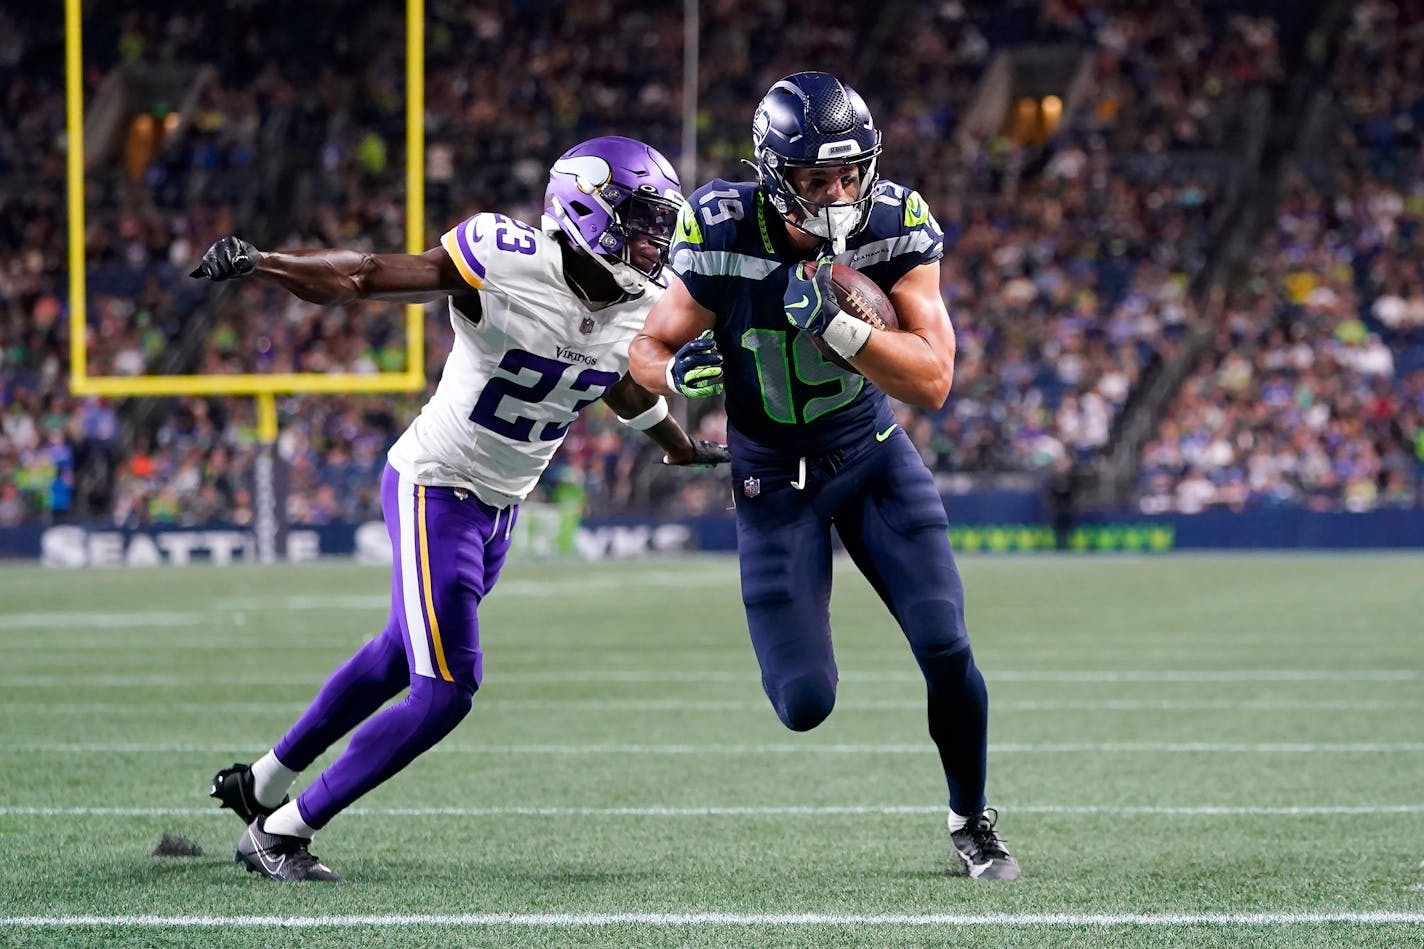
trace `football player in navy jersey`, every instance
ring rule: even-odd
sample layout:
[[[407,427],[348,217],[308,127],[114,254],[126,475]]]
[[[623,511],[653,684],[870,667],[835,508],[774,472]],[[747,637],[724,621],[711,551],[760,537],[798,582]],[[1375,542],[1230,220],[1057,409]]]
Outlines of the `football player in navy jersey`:
[[[796,731],[814,729],[833,709],[838,676],[830,634],[832,527],[902,629],[927,683],[929,730],[941,758],[949,790],[948,821],[956,868],[975,879],[1018,879],[1021,869],[994,828],[998,814],[985,806],[988,693],[967,639],[962,583],[948,541],[946,513],[931,474],[893,414],[887,397],[934,410],[944,403],[952,383],[956,339],[939,290],[943,235],[921,195],[876,175],[882,140],[860,95],[827,72],[800,72],[775,83],[757,107],[753,125],[756,182],[713,181],[695,192],[681,210],[669,256],[674,278],[631,347],[631,374],[648,390],[694,398],[725,391],[744,606],[766,693],[783,724]],[[857,269],[886,291],[898,317],[899,331],[878,330],[840,310],[830,284],[831,262]],[[849,372],[825,357],[813,336],[855,367]]]

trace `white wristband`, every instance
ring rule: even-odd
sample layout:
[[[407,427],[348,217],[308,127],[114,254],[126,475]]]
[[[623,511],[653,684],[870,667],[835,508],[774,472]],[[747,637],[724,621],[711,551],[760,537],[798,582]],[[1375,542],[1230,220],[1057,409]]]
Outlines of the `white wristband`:
[[[858,355],[871,336],[871,326],[841,311],[831,320],[822,334],[822,338],[826,344],[843,358],[852,359]]]
[[[657,400],[652,407],[632,418],[619,418],[622,423],[636,431],[646,431],[659,423],[669,416],[669,406],[667,401],[663,396],[658,396]]]
[[[680,391],[675,382],[673,372],[676,356],[668,358],[665,369],[665,382],[669,391],[673,393],[679,393]]]

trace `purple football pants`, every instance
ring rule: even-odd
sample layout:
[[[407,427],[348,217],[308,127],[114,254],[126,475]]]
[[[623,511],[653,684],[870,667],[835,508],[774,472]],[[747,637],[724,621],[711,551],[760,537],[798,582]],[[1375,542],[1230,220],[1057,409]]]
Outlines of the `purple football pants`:
[[[347,748],[296,800],[303,820],[315,830],[439,741],[465,717],[483,676],[477,611],[480,602],[495,584],[507,554],[518,507],[495,509],[462,490],[417,485],[386,465],[381,484],[382,509],[393,551],[391,611],[384,630],[332,673],[306,711],[275,746],[276,758],[291,770],[302,771],[352,728],[357,728]],[[373,716],[374,712],[409,685],[407,698]]]

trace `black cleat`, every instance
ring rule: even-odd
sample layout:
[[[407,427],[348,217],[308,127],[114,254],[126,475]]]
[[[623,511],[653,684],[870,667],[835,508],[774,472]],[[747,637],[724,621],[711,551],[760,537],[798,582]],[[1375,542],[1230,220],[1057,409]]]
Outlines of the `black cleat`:
[[[259,817],[269,816],[277,807],[266,807],[257,800],[255,793],[255,782],[249,765],[236,763],[231,767],[220,770],[214,777],[209,796],[219,800],[222,808],[231,809],[240,817],[245,825],[250,824]],[[290,797],[284,797],[278,807],[289,802]]]
[[[344,878],[321,862],[309,849],[310,840],[303,837],[272,834],[264,831],[265,816],[253,821],[244,832],[237,845],[234,862],[245,864],[248,871],[261,873],[269,879],[286,882],[308,881],[344,883]]]
[[[951,839],[956,853],[963,866],[957,875],[966,875],[977,880],[1016,880],[1021,878],[1022,872],[1018,862],[1007,850],[1004,842],[995,829],[999,813],[991,807],[974,817],[961,829],[951,833]]]

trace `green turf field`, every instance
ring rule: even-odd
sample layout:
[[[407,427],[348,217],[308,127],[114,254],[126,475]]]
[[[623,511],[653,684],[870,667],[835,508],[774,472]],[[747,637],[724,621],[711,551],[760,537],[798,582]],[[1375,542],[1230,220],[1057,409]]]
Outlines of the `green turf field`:
[[[837,712],[811,734],[785,732],[761,695],[730,558],[512,567],[482,612],[487,677],[472,714],[448,740],[319,835],[314,851],[353,882],[343,886],[272,885],[230,863],[238,820],[209,806],[207,780],[218,767],[261,754],[300,711],[324,675],[384,622],[386,572],[347,565],[88,571],[0,570],[0,945],[539,945],[1371,946],[1424,946],[1424,557],[1198,557],[1152,558],[964,559],[971,631],[992,692],[990,796],[1026,879],[991,885],[948,877],[942,778],[923,724],[923,689],[909,652],[860,577],[842,563],[833,611],[842,680]],[[206,853],[186,860],[149,856],[165,830],[192,837]]]

